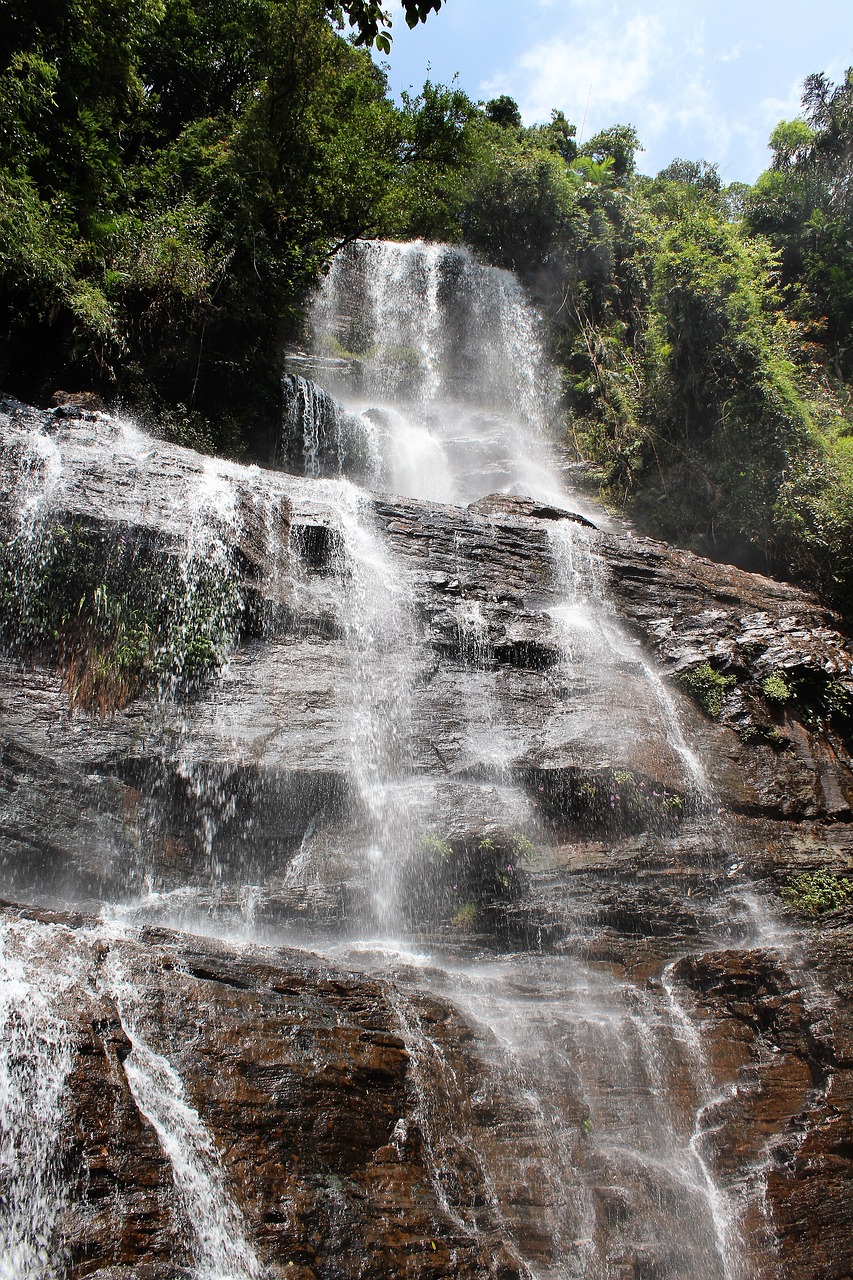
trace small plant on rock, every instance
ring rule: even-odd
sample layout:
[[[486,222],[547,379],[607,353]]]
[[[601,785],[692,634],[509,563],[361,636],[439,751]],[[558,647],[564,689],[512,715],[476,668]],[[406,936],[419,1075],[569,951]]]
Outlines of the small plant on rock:
[[[853,879],[833,873],[826,869],[819,869],[814,871],[802,873],[792,878],[781,891],[782,896],[788,906],[803,914],[816,917],[838,909],[853,901]]]
[[[793,695],[793,690],[783,673],[773,672],[762,680],[762,690],[764,695],[769,701],[781,703],[788,701]]]
[[[243,626],[243,602],[237,582],[228,572],[200,561],[179,569],[162,548],[120,535],[108,538],[81,520],[46,525],[32,544],[7,546],[0,554],[0,645],[15,656],[51,662],[61,671],[63,686],[73,705],[105,717],[126,706],[144,687],[160,681],[184,686],[218,670]]]
[[[465,902],[457,911],[453,917],[452,924],[457,928],[463,931],[470,931],[474,929],[477,921],[477,909],[475,904],[470,902]]]
[[[720,716],[727,691],[737,683],[735,675],[725,675],[713,668],[708,661],[679,674],[677,678],[682,686],[695,703],[710,717],[716,718]]]
[[[530,856],[534,848],[532,840],[522,832],[515,832],[511,837],[509,845],[509,853],[516,862]]]
[[[449,842],[433,833],[425,833],[419,841],[419,852],[423,858],[432,864],[449,864],[453,857],[453,851]]]

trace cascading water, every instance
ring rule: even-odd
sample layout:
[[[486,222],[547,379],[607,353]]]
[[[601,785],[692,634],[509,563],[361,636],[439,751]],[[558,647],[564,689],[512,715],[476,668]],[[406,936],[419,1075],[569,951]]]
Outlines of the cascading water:
[[[735,1280],[742,1274],[734,1210],[702,1155],[701,1115],[712,1096],[698,1032],[682,1034],[686,1017],[670,989],[661,1001],[634,984],[590,969],[582,961],[505,958],[471,966],[443,964],[435,953],[416,980],[450,999],[482,1036],[482,1058],[501,1106],[515,1110],[535,1152],[514,1168],[516,1142],[477,1155],[490,1191],[484,1221],[497,1215],[523,1249],[531,1227],[518,1207],[516,1183],[538,1185],[539,1229],[551,1241],[530,1273],[542,1277],[606,1277],[621,1273],[626,1249],[644,1258],[650,1274],[699,1280]],[[548,438],[550,385],[536,318],[518,284],[505,273],[479,267],[465,251],[438,246],[367,243],[339,257],[312,311],[312,355],[306,366],[378,442],[379,460],[372,481],[409,496],[447,502],[473,501],[496,489],[576,509]],[[608,614],[605,586],[589,532],[575,519],[556,522],[551,538],[558,603],[551,609],[560,661],[555,673],[585,710],[573,731],[598,765],[617,766],[650,750],[689,802],[703,806],[709,785],[682,732],[674,702],[655,671]],[[477,603],[456,609],[471,685],[486,651]],[[601,1236],[602,1180],[620,1189],[630,1227]],[[442,1140],[476,1150],[476,1135],[458,1133],[465,1087],[443,1120],[429,1121],[430,1100],[423,1092],[425,1131],[451,1123]],[[401,1021],[425,1076],[428,1058],[441,1059],[415,1015],[401,1007]],[[678,1116],[668,1101],[680,1075],[691,1079],[695,1102]],[[511,752],[504,746],[492,760],[492,774],[511,776]],[[490,707],[494,744],[500,741],[500,709]],[[432,1095],[451,1087],[445,1070]],[[566,736],[561,720],[545,730],[556,735]]]
[[[713,1181],[691,1128],[689,1112],[679,1117],[672,1103],[680,1073],[692,1071],[701,1048],[678,1034],[678,1021],[643,991],[574,961],[516,956],[511,963],[492,960],[461,969],[445,968],[437,982],[483,1040],[482,1049],[501,1105],[531,1137],[519,1160],[517,1145],[484,1153],[494,1200],[520,1240],[533,1231],[544,1233],[550,1243],[534,1274],[544,1277],[604,1277],[618,1271],[621,1253],[633,1249],[658,1273],[734,1280],[742,1274],[730,1206]],[[623,1220],[603,1238],[599,1226],[604,1188],[623,1199]],[[531,1187],[540,1217],[534,1223],[517,1191],[519,1184]],[[456,1101],[455,1116],[464,1115],[464,1084]]]
[[[349,667],[350,706],[349,721],[352,776],[365,813],[361,855],[370,866],[371,915],[380,929],[393,928],[397,919],[394,851],[409,846],[414,826],[412,807],[418,802],[411,789],[411,747],[407,734],[410,695],[411,652],[416,642],[410,596],[399,570],[387,553],[372,516],[366,495],[346,481],[326,482],[331,505],[336,509],[340,548],[336,563],[339,592],[337,604],[342,620]]]
[[[675,704],[659,674],[609,614],[606,595],[606,575],[589,532],[575,521],[565,520],[555,525],[550,536],[562,601],[551,610],[568,667],[578,667],[586,681],[585,704],[594,703],[594,693],[589,687],[590,673],[595,671],[606,707],[598,714],[607,736],[606,748],[612,760],[614,748],[614,723],[638,740],[654,739],[654,732],[650,732],[649,715],[656,715],[662,734],[673,754],[671,776],[678,777],[679,767],[684,783],[695,799],[707,800],[709,784],[698,759],[685,740]]]
[[[360,420],[376,461],[369,479],[372,487],[440,502],[466,503],[495,490],[521,493],[549,500],[566,496],[546,427],[554,399],[553,379],[544,352],[539,321],[521,286],[508,272],[482,269],[466,251],[438,245],[364,242],[336,260],[312,311],[313,351],[306,363],[352,418]]]
[[[259,1280],[263,1269],[249,1241],[238,1209],[229,1195],[215,1143],[194,1106],[188,1101],[184,1084],[167,1058],[147,1044],[139,1024],[138,993],[123,969],[120,955],[109,953],[106,988],[116,1002],[123,1028],[133,1047],[122,1067],[139,1110],[151,1123],[172,1166],[174,1184],[188,1225],[194,1264],[194,1280]]]
[[[67,960],[55,968],[50,953],[60,945],[62,929],[46,930],[37,935],[25,924],[4,924],[0,928],[0,1243],[0,1276],[5,1280],[56,1280],[62,1273],[62,1248],[57,1229],[65,1198],[61,1125],[58,1121],[66,1080],[73,1060],[70,1033],[62,1013],[62,996],[82,978],[81,968]]]

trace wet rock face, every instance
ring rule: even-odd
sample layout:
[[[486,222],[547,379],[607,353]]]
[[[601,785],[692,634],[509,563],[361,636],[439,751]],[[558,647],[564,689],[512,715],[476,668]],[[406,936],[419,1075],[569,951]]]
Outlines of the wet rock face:
[[[0,516],[7,531],[19,510],[15,492],[23,479],[44,480],[33,492],[57,493],[53,513],[64,518],[77,517],[90,523],[94,530],[113,529],[118,537],[125,530],[156,540],[164,554],[185,554],[187,532],[202,511],[204,494],[215,497],[216,483],[210,460],[194,451],[152,440],[126,423],[97,412],[66,406],[45,413],[14,402],[0,400],[2,431],[2,465],[0,469]],[[252,469],[242,469],[243,483],[238,480],[216,516],[226,522],[243,570],[250,575],[271,574],[270,556],[287,543],[289,510],[285,495],[268,493],[252,484]],[[33,431],[42,432],[41,446],[33,452]]]
[[[806,594],[783,583],[718,564],[648,539],[627,539],[604,535],[602,541],[608,569],[609,590],[622,618],[638,631],[663,663],[690,688],[689,675],[706,664],[726,681],[719,692],[718,722],[733,729],[748,749],[737,751],[741,773],[761,805],[791,818],[845,815],[851,802],[850,768],[851,722],[846,711],[852,687],[850,643],[838,633],[838,619]]]
[[[851,1066],[853,933],[849,920],[838,917],[832,926],[807,939],[803,958],[810,971],[806,982],[782,962],[778,952],[756,951],[711,953],[679,961],[676,971],[697,1000],[718,1073],[737,1081],[737,1091],[721,1098],[711,1115],[713,1160],[729,1181],[745,1177],[764,1181],[763,1204],[754,1202],[745,1222],[756,1243],[755,1274],[844,1278],[850,1275],[849,1208],[853,1174],[853,1107]]]
[[[91,1275],[176,1280],[200,1265],[223,1263],[204,1236],[207,1213],[230,1221],[259,1261],[258,1276],[296,1275],[334,1280],[395,1275],[427,1280],[454,1276],[512,1280],[522,1274],[500,1239],[473,1238],[439,1200],[424,1148],[406,1045],[384,985],[298,954],[252,948],[234,951],[215,943],[149,930],[128,937],[82,922],[74,927],[42,913],[38,921],[9,909],[0,913],[2,929],[37,934],[43,976],[74,961],[84,967],[89,981],[76,987],[61,1009],[72,1052],[65,1088],[61,1156],[68,1180],[65,1207],[55,1228],[63,1244],[69,1280]],[[200,1161],[209,1182],[200,1191],[181,1181],[152,1124],[151,1098],[166,1088],[157,1073],[165,1058],[181,1080],[181,1105],[191,1107],[195,1138],[179,1154],[185,1165]],[[465,1188],[476,1199],[484,1194],[472,1169]],[[210,1158],[202,1134],[218,1154]]]
[[[283,417],[282,429],[275,451],[275,465],[313,477],[346,475],[355,479],[368,479],[371,470],[372,456],[364,425],[356,416],[346,413],[328,393],[314,383],[296,374],[285,374],[282,381]]]
[[[174,1163],[131,1083],[142,1067],[157,1080],[156,1054],[172,1066],[217,1155],[206,1174],[234,1206],[264,1275],[324,1280],[364,1277],[512,1277],[568,1259],[581,1276],[744,1280],[745,1275],[842,1280],[849,1272],[853,1044],[850,910],[790,923],[791,937],[756,942],[756,919],[785,912],[779,890],[800,874],[853,875],[849,715],[851,651],[834,618],[798,589],[610,530],[528,500],[496,495],[465,509],[379,496],[364,517],[412,593],[403,622],[389,604],[379,636],[399,670],[399,771],[413,815],[402,832],[396,873],[406,931],[446,957],[440,966],[238,948],[150,929],[122,935],[86,920],[44,919],[46,964],[76,956],[77,976],[62,1008],[73,1042],[62,1151],[70,1192],[61,1218],[72,1278],[177,1280],[196,1266],[195,1210],[175,1182]],[[0,444],[0,522],[19,531],[21,475],[34,473],[56,519],[80,521],[98,545],[131,538],[142,559],[180,576],[192,538],[223,553],[243,608],[227,664],[216,678],[152,686],[104,718],[73,708],[55,663],[43,653],[7,653],[0,661],[0,848],[4,893],[21,901],[88,904],[145,897],[243,928],[281,927],[316,948],[371,932],[384,870],[368,864],[375,819],[353,737],[353,716],[370,683],[355,667],[352,629],[341,603],[359,590],[340,489],[215,461],[128,433],[111,419],[67,406],[49,415],[7,405]],[[693,1141],[739,1211],[745,1273],[704,1260],[690,1205],[703,1194],[696,1164],[675,1176]],[[628,1159],[663,1080],[669,1148]]]
[[[585,1274],[714,1274],[693,1236],[703,1211],[698,1184],[679,1185],[665,1148],[643,1168],[630,1155],[632,1128],[656,1102],[643,1082],[634,1096],[632,1053],[646,1053],[645,1038],[617,1039],[584,1077],[593,1024],[612,1018],[638,1029],[635,1010],[590,1001],[588,971],[533,958],[493,984],[481,958],[459,970],[468,976],[447,999],[447,971],[399,967],[379,980],[300,952],[228,945],[158,929],[127,930],[7,907],[0,914],[7,954],[24,931],[38,956],[40,980],[75,969],[87,976],[61,999],[64,1033],[71,1047],[58,1155],[67,1184],[53,1244],[62,1241],[68,1277],[176,1279],[223,1260],[208,1220],[230,1223],[230,1247],[254,1258],[261,1278],[297,1271],[306,1280],[343,1280],[352,1275],[509,1280],[575,1255]],[[734,1083],[701,1113],[701,1146],[727,1193],[743,1210],[738,1230],[752,1276],[844,1277],[849,1237],[850,1139],[849,1071],[850,1003],[802,993],[774,952],[732,950],[684,958],[666,979],[690,1001],[717,1076]],[[699,1086],[683,1044],[660,1044],[672,1135],[690,1137]],[[157,1133],[169,1089],[189,1120],[173,1126],[171,1146]],[[838,971],[839,951],[824,945],[812,953],[822,978]],[[526,1038],[511,1060],[500,1049],[517,1018]]]
[[[507,773],[529,792],[546,825],[567,812],[565,795],[582,795],[586,774],[593,792],[618,796],[616,818],[587,810],[558,834],[577,838],[582,825],[622,831],[631,822],[625,788],[682,794],[692,786],[661,708],[650,715],[648,662],[654,657],[676,676],[667,692],[697,756],[730,806],[755,818],[826,821],[850,812],[851,774],[845,703],[851,653],[827,612],[798,590],[640,539],[588,530],[568,547],[587,594],[599,592],[602,613],[629,629],[618,643],[559,614],[566,550],[553,533],[569,527],[560,512],[525,499],[493,497],[464,510],[401,499],[377,500],[376,525],[411,582],[416,609],[406,674],[413,769],[447,790],[469,787],[472,778]],[[174,795],[174,805],[159,803],[155,840],[179,852],[181,871],[233,864],[248,821],[260,823],[257,834],[289,859],[314,812],[325,825],[352,816],[349,728],[352,700],[344,619],[335,598],[346,562],[333,511],[310,486],[283,475],[213,463],[190,452],[133,436],[110,419],[64,409],[46,415],[14,405],[5,411],[0,511],[11,520],[22,469],[58,470],[47,484],[54,518],[85,520],[96,539],[147,538],[150,553],[178,573],[189,541],[220,539],[242,600],[243,619],[263,639],[239,643],[221,680],[192,687],[189,700],[167,706],[150,693],[102,721],[72,714],[50,671],[29,661],[5,667],[3,713],[7,794],[21,800],[27,769],[68,779],[69,792],[102,789],[93,823],[103,834],[80,841],[72,862],[122,837],[127,814],[138,815],[146,794]],[[72,842],[36,802],[38,784],[8,825],[7,839],[53,863]],[[264,830],[273,805],[237,802],[235,814],[211,814],[222,848],[209,848],[205,810],[223,790],[250,798],[253,786],[263,795],[291,793],[290,816]],[[692,705],[677,678],[705,667],[721,679],[719,714],[713,719]],[[42,453],[32,454],[32,430],[44,426]],[[97,864],[81,872],[87,884],[106,874]],[[147,839],[135,820],[123,843]],[[199,509],[223,513],[199,525]],[[435,825],[452,831],[452,818],[438,815]],[[613,768],[633,781],[613,786]]]

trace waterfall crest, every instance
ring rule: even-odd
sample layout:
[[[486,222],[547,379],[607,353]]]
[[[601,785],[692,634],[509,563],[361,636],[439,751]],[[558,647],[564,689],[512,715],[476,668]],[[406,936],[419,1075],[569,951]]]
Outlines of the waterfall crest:
[[[371,456],[370,469],[362,473],[373,488],[439,502],[467,503],[494,491],[519,493],[550,501],[566,497],[550,426],[556,410],[556,384],[546,354],[541,323],[520,284],[507,271],[481,266],[465,249],[421,243],[361,242],[338,256],[310,312],[310,351],[291,363],[312,375],[343,409],[353,437],[361,423],[361,456]],[[313,415],[306,411],[301,428],[293,421],[292,396],[284,428],[285,441],[303,433],[306,456],[315,457]],[[340,465],[347,465],[345,444]]]

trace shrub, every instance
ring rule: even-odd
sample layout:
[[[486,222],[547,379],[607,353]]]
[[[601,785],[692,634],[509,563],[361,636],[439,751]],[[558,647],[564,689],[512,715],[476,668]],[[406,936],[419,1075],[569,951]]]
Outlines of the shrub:
[[[784,675],[778,672],[773,672],[762,681],[762,691],[768,700],[774,702],[785,702],[793,696],[793,691]]]
[[[437,865],[450,863],[453,857],[453,850],[448,841],[432,833],[427,833],[422,836],[419,842],[419,852],[428,863]]]
[[[72,704],[107,715],[122,708],[147,685],[161,679],[187,683],[219,668],[241,627],[244,609],[239,589],[227,572],[204,563],[189,563],[183,573],[175,573],[173,561],[154,547],[122,537],[108,540],[79,521],[49,524],[25,547],[14,541],[0,553],[0,637],[6,649],[22,657],[38,656],[57,663]]]
[[[477,920],[477,909],[475,904],[469,902],[462,905],[454,915],[452,921],[453,925],[464,931],[470,931],[475,927]]]

